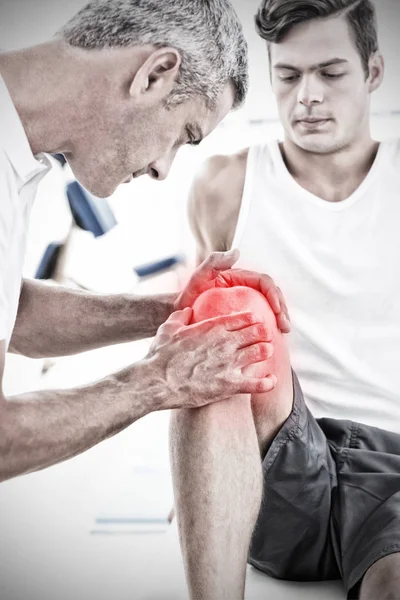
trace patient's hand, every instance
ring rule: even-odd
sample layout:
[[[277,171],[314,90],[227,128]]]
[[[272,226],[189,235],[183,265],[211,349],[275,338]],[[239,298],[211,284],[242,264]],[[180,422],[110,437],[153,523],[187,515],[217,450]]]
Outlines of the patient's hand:
[[[281,291],[268,275],[240,269],[231,268],[237,261],[239,257],[239,250],[228,252],[213,252],[194,272],[187,285],[178,297],[176,302],[175,309],[180,310],[187,307],[192,307],[195,301],[201,293],[211,288],[228,288],[236,286],[244,286],[252,288],[260,292],[265,297],[276,316],[277,326],[284,333],[289,333],[291,328],[287,307]]]

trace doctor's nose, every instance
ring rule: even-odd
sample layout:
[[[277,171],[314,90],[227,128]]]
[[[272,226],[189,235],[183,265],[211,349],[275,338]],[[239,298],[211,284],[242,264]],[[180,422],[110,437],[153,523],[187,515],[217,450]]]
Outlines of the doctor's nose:
[[[176,153],[171,153],[158,159],[149,165],[148,174],[152,179],[156,180],[161,181],[166,179],[169,173],[173,163]]]

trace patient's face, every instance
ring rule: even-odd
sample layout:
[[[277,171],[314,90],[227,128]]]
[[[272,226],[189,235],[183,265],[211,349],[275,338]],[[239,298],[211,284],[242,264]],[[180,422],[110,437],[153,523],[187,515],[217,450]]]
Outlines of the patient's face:
[[[280,118],[285,130],[286,137],[304,150],[317,153],[330,153],[346,147],[358,139],[363,139],[369,131],[369,119],[370,95],[374,88],[371,84],[371,77],[375,71],[366,79],[361,57],[345,17],[313,20],[296,25],[281,43],[270,45],[272,84],[277,101]]]

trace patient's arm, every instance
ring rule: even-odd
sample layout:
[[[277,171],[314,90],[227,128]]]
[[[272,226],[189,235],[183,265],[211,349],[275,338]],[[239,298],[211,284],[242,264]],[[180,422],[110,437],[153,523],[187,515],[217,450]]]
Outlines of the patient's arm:
[[[207,255],[214,251],[225,251],[232,249],[240,208],[244,185],[244,176],[248,150],[243,150],[235,154],[228,156],[215,156],[208,159],[194,181],[189,194],[188,213],[189,223],[196,242],[198,263],[202,262]],[[219,275],[214,287],[248,286],[261,292],[266,298],[275,314],[278,327],[284,333],[289,333],[291,329],[289,315],[285,300],[280,289],[268,274],[241,269],[235,267]]]

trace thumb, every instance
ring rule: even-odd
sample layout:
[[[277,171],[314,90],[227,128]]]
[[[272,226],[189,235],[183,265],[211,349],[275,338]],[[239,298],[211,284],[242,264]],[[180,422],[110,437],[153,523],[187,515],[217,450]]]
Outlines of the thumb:
[[[177,311],[171,314],[169,318],[169,322],[173,322],[182,326],[186,326],[189,325],[192,317],[192,308],[188,307],[185,308],[185,309]]]
[[[188,325],[189,325],[192,318],[193,311],[191,307],[187,307],[182,311],[183,315],[183,325],[187,326]]]
[[[210,268],[223,271],[224,270],[228,270],[238,261],[240,254],[239,249],[233,249],[227,252],[213,252],[207,260],[207,267]]]

